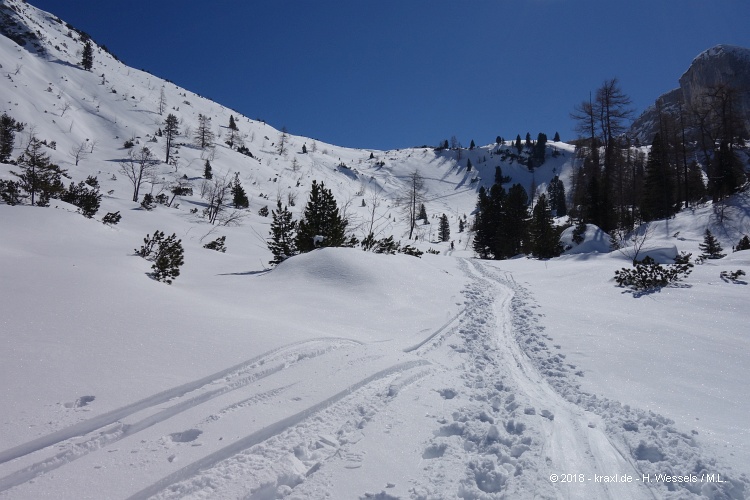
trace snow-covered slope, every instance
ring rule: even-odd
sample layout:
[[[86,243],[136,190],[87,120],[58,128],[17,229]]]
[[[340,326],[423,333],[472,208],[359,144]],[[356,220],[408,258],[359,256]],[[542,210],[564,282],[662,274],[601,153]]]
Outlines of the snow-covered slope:
[[[80,32],[18,0],[3,0],[19,27],[30,27],[43,51],[0,37],[1,109],[28,126],[18,139],[15,157],[31,131],[57,147],[46,152],[77,181],[96,174],[106,194],[97,218],[85,219],[71,205],[53,200],[50,208],[0,205],[0,411],[0,498],[9,498],[445,498],[747,498],[750,441],[745,420],[750,411],[747,286],[719,279],[719,271],[750,267],[745,251],[698,266],[684,286],[638,297],[613,286],[612,271],[629,263],[627,255],[603,253],[602,241],[585,245],[602,253],[574,254],[551,260],[475,261],[456,218],[472,212],[479,186],[491,184],[497,166],[525,187],[543,186],[555,172],[567,181],[572,165],[572,146],[551,142],[560,153],[532,173],[492,145],[459,152],[418,148],[395,151],[358,151],[289,135],[286,154],[278,154],[279,131],[148,74],[127,67],[97,47],[93,72],[79,69]],[[269,272],[268,220],[257,209],[296,198],[295,213],[302,209],[312,180],[324,181],[347,208],[356,235],[362,238],[376,200],[376,235],[404,238],[408,230],[395,200],[415,168],[425,177],[428,215],[448,214],[457,248],[435,241],[436,223],[420,226],[417,247],[438,249],[442,255],[383,256],[352,249],[324,249],[290,259]],[[178,165],[160,164],[158,181],[188,176],[196,194],[178,199],[179,206],[141,210],[118,166],[128,154],[122,143],[129,138],[163,155],[164,138],[154,137],[169,112],[182,120]],[[200,213],[206,202],[199,196],[206,153],[191,144],[199,113],[210,117],[219,138],[211,162],[217,175],[238,173],[252,203],[238,226],[211,225]],[[727,248],[748,230],[748,197],[735,197],[721,224],[710,205],[654,225],[650,243],[696,253],[704,229],[709,226]],[[148,278],[149,263],[133,254],[146,235],[158,230],[177,234],[185,246],[185,265],[172,287]],[[230,115],[235,118],[252,158],[224,145]],[[94,150],[76,166],[70,151],[85,142]],[[95,220],[114,210],[123,214],[121,223],[109,227]],[[227,236],[225,254],[202,248],[217,236]],[[655,474],[691,476],[676,485]],[[161,116],[157,110],[163,87],[168,107]],[[12,165],[0,165],[0,178],[11,178]],[[614,475],[632,482],[604,482]]]

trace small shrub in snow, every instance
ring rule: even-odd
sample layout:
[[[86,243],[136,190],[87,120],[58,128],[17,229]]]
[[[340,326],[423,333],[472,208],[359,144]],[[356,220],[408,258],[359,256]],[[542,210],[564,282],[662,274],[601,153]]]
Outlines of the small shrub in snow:
[[[152,238],[148,234],[144,240],[144,244],[139,250],[135,250],[136,254],[148,260],[153,261],[151,277],[158,281],[160,281],[170,284],[180,273],[179,267],[184,263],[184,251],[180,240],[176,239],[176,233],[170,236],[165,238],[165,233],[157,230]]]
[[[149,211],[156,207],[155,199],[154,198],[152,194],[148,193],[146,194],[145,194],[141,203],[141,207]]]
[[[203,246],[204,248],[214,250],[222,253],[226,253],[225,241],[227,236],[222,236],[208,243]]]
[[[119,211],[113,213],[111,212],[107,213],[102,219],[102,222],[105,224],[112,225],[116,225],[121,220],[121,216]]]
[[[615,280],[620,287],[627,287],[639,291],[646,291],[661,288],[677,282],[689,275],[692,271],[693,264],[689,260],[691,254],[684,254],[684,253],[675,258],[675,264],[664,266],[655,262],[654,259],[648,256],[642,260],[635,263],[633,269],[625,268],[615,271]]]
[[[164,205],[168,205],[169,203],[169,198],[166,194],[162,193],[158,195],[153,199],[158,203]]]
[[[89,177],[86,182],[82,181],[77,186],[73,183],[70,184],[68,189],[61,194],[60,199],[65,202],[70,203],[78,207],[82,215],[88,218],[92,218],[96,213],[100,206],[102,196],[98,190],[98,182],[95,177]]]
[[[124,142],[123,147],[127,149],[133,148],[135,145],[134,141],[129,139]]]
[[[269,211],[268,206],[263,206],[265,207],[260,208],[257,214],[263,217],[268,217],[269,213]]]
[[[572,237],[573,242],[579,245],[585,240],[585,234],[587,227],[585,222],[582,221],[577,224]]]
[[[721,279],[726,282],[731,282],[735,284],[742,284],[746,283],[739,278],[746,275],[746,274],[743,270],[739,269],[731,272],[729,271],[722,271],[720,274]]]

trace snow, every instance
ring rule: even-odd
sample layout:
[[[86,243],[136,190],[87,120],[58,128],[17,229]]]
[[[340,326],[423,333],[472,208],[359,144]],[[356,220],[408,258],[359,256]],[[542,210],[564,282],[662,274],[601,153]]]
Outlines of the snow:
[[[716,235],[729,255],[699,264],[681,285],[639,295],[614,285],[614,270],[630,265],[629,248],[611,253],[608,234],[588,225],[582,245],[572,246],[572,228],[562,238],[573,247],[563,257],[542,261],[524,258],[493,262],[474,260],[467,233],[458,233],[458,217],[471,217],[479,187],[491,184],[496,166],[526,187],[536,184],[540,192],[554,173],[569,183],[573,146],[552,143],[562,154],[533,172],[498,155],[494,144],[459,153],[421,148],[372,152],[337,147],[290,135],[286,156],[274,150],[280,132],[97,52],[92,74],[75,68],[78,40],[69,39],[63,25],[25,4],[10,0],[54,43],[46,60],[0,38],[2,68],[23,67],[3,84],[3,111],[36,127],[37,136],[58,142],[48,153],[78,181],[97,174],[105,195],[95,220],[82,217],[73,206],[54,200],[49,208],[0,205],[0,409],[0,498],[413,498],[748,498],[750,349],[746,280],[724,281],[719,273],[750,267],[750,251],[731,253],[731,245],[749,232],[750,194],[737,195],[721,209],[707,204],[652,224],[641,253],[666,262],[682,250],[697,256],[706,227]],[[160,178],[188,175],[196,195],[177,198],[178,206],[141,210],[117,164],[127,155],[122,142],[132,137],[160,153],[163,142],[149,143],[164,118],[154,111],[162,85],[183,130],[205,113],[221,131],[233,114],[255,159],[218,144],[213,164],[216,175],[239,173],[252,203],[238,225],[210,225],[200,214],[201,151],[190,145],[180,147],[178,167],[159,165]],[[415,168],[424,175],[431,224],[419,226],[414,246],[440,255],[377,255],[357,249],[321,249],[288,259],[271,271],[265,242],[271,219],[257,215],[259,208],[296,197],[294,215],[299,217],[312,180],[324,181],[347,210],[358,237],[372,224],[378,237],[391,235],[407,244],[408,228],[395,200]],[[171,287],[148,278],[150,263],[134,254],[146,234],[158,229],[182,239],[186,262]],[[430,234],[442,212],[449,216],[455,249]],[[85,140],[96,141],[95,153],[75,166],[68,150]],[[226,235],[226,254],[204,249],[204,243]],[[122,213],[121,223],[107,227],[97,219],[114,210]],[[700,477],[674,485],[655,474]],[[0,165],[0,178],[11,178],[12,165]],[[18,137],[16,156],[29,129]]]

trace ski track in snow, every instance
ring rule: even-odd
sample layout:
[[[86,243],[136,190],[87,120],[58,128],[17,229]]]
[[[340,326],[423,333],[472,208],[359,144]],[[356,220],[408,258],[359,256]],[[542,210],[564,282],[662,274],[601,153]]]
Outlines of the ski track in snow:
[[[411,458],[408,481],[386,481],[387,492],[361,488],[359,498],[424,500],[451,497],[475,500],[507,498],[576,499],[722,498],[744,499],[748,481],[704,454],[695,436],[677,430],[669,419],[580,391],[575,379],[581,374],[549,345],[533,296],[510,275],[492,264],[460,258],[458,267],[471,279],[463,291],[463,309],[421,341],[400,351],[406,359],[346,338],[322,338],[285,345],[220,372],[158,394],[0,453],[0,463],[11,467],[14,459],[26,456],[36,461],[0,478],[2,496],[18,485],[31,484],[37,477],[193,409],[200,411],[193,428],[168,434],[172,442],[189,443],[198,439],[215,421],[239,415],[305,381],[281,377],[285,384],[234,396],[217,408],[201,410],[201,405],[301,363],[327,363],[327,356],[337,349],[348,349],[351,365],[366,367],[357,378],[343,379],[336,389],[328,380],[304,408],[287,411],[257,426],[222,448],[207,446],[187,455],[192,461],[161,478],[142,483],[129,499],[238,497],[250,499],[342,497],[345,478],[366,465],[367,460],[377,460],[376,450],[367,447],[368,438],[400,445],[398,423],[415,424],[424,438],[417,456]],[[637,479],[643,475],[720,473],[724,483],[608,483],[592,481],[595,475],[628,474]],[[587,482],[551,483],[549,475],[583,474]],[[416,401],[429,408],[417,423],[409,410]],[[394,430],[391,436],[368,432],[371,425]],[[36,459],[55,444],[64,451]],[[439,395],[440,406],[428,401],[430,393]],[[411,393],[411,402],[399,396]]]
[[[313,358],[346,344],[361,344],[357,341],[340,338],[320,338],[288,344],[211,375],[143,399],[135,403],[114,410],[20,445],[0,453],[0,464],[5,463],[75,438],[97,432],[97,434],[81,442],[74,443],[64,451],[19,470],[0,479],[0,492],[22,484],[41,474],[65,465],[83,456],[136,433],[219,396],[246,386],[251,383],[279,372],[298,362]],[[123,424],[120,420],[166,402],[173,402],[178,401],[171,406],[131,424]],[[236,404],[246,404],[247,400]]]

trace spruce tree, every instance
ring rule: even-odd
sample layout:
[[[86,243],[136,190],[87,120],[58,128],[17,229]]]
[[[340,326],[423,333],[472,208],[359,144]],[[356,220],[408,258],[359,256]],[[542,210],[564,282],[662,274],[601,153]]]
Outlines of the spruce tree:
[[[65,189],[61,181],[61,177],[68,177],[66,171],[50,162],[50,157],[43,150],[44,145],[36,137],[32,136],[23,154],[18,158],[17,163],[22,169],[22,173],[10,172],[20,179],[19,186],[31,196],[31,205],[48,206],[50,198],[59,194]]]
[[[172,151],[173,145],[175,139],[179,133],[178,124],[178,120],[176,116],[172,114],[169,114],[166,119],[163,134],[166,139],[166,143],[165,147],[166,155],[165,163],[169,163]]]
[[[237,172],[233,183],[231,189],[233,197],[233,203],[235,208],[240,209],[249,207],[249,200],[247,195],[239,180],[239,172]]]
[[[276,265],[293,256],[298,253],[296,245],[296,234],[297,224],[292,218],[292,213],[285,207],[282,208],[281,201],[277,200],[277,209],[272,211],[271,238],[267,244],[269,249],[273,255],[273,259],[269,263],[272,265]]]
[[[532,218],[530,224],[530,233],[532,256],[539,258],[550,258],[559,255],[560,251],[560,244],[558,235],[553,225],[552,214],[545,194],[540,195],[534,208]]]
[[[463,233],[465,229],[465,224],[463,219],[461,218],[459,218],[459,222],[458,231],[459,233]]]
[[[497,184],[504,184],[510,182],[511,178],[510,176],[505,176],[503,175],[501,166],[496,166],[495,168],[494,183]]]
[[[520,154],[523,148],[520,134],[518,134],[515,143],[515,147],[517,151],[518,154]]]
[[[206,160],[204,167],[204,178],[208,180],[212,179],[213,177],[212,171],[212,167],[209,160]]]
[[[726,254],[721,253],[723,249],[718,241],[708,228],[705,230],[704,237],[704,242],[698,245],[702,252],[701,257],[705,259],[719,259],[725,257]]]
[[[470,143],[470,145],[469,149],[472,150],[476,147],[475,144],[474,140],[472,139]]]
[[[450,228],[448,218],[445,213],[441,215],[438,234],[440,241],[444,242],[449,241],[450,237]]]
[[[297,249],[302,253],[311,251],[319,247],[331,247],[352,246],[357,240],[346,238],[345,230],[349,222],[341,216],[336,201],[331,192],[321,181],[320,185],[314,180],[311,187],[310,196],[301,220],[298,224],[298,230],[296,239]]]
[[[734,251],[750,250],[750,238],[746,235],[740,239],[740,240],[736,246],[735,245]]]
[[[85,70],[90,71],[93,66],[93,48],[92,44],[90,40],[86,40],[83,50],[82,55],[81,65]]]
[[[547,188],[547,191],[549,203],[551,209],[557,217],[561,217],[567,215],[566,199],[565,188],[563,183],[556,174],[551,180]]]
[[[467,164],[466,169],[467,167],[467,172],[471,172],[473,166],[470,159],[467,159]]]
[[[23,130],[24,126],[5,113],[0,116],[0,163],[8,163],[12,156],[14,150],[15,140],[15,133]]]
[[[672,176],[670,170],[670,166],[666,163],[664,147],[660,134],[657,133],[654,137],[645,170],[644,189],[642,211],[644,219],[648,221],[670,217],[675,212],[673,196]]]
[[[553,140],[555,142],[560,142],[560,136],[558,132],[555,132],[555,134]]]
[[[417,218],[419,220],[424,220],[426,225],[428,222],[428,217],[426,211],[425,205],[421,203],[419,214]]]

